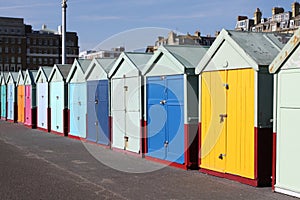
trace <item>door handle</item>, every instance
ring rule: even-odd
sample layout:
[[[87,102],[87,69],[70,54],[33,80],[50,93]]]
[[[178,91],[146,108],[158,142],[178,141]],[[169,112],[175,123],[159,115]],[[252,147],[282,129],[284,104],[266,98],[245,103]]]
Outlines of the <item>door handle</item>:
[[[222,158],[226,156],[226,154],[222,154],[222,153],[217,157],[222,160],[224,159]]]
[[[169,142],[167,140],[166,142],[165,140],[164,145],[165,148],[168,147]]]
[[[166,100],[161,100],[160,103],[162,105],[166,104]]]
[[[227,114],[221,114],[219,115],[220,119],[220,123],[224,122],[224,118],[227,118]]]
[[[98,100],[95,100],[95,104],[98,104]]]

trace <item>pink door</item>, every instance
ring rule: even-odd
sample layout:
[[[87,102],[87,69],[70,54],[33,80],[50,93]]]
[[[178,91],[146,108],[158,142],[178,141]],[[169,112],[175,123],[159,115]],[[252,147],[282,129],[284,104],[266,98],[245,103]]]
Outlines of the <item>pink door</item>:
[[[31,87],[30,85],[26,85],[25,88],[25,123],[26,125],[30,125],[32,124],[31,119],[32,119],[31,112]]]

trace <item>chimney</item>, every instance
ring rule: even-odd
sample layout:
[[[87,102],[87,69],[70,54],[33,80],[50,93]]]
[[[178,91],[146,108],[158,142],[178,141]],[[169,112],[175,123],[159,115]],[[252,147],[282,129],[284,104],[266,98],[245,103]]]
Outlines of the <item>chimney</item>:
[[[246,16],[238,16],[237,19],[237,21],[245,20],[249,18]]]
[[[261,23],[262,12],[261,12],[259,8],[257,8],[254,14],[254,25],[256,25],[260,23]]]
[[[294,2],[293,4],[292,2],[292,16],[293,18],[299,15],[300,11],[299,13],[300,5],[298,2]]]
[[[195,30],[194,36],[200,37],[201,35],[201,33],[198,29],[196,32]]]
[[[283,13],[284,12],[284,8],[280,7],[275,7],[273,8],[272,9],[272,15],[277,15],[275,14]]]

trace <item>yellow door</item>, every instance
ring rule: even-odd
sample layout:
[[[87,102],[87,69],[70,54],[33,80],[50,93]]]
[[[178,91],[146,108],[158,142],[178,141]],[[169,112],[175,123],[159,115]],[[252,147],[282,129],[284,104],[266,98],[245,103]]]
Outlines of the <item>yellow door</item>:
[[[239,70],[204,72],[202,75],[201,112],[201,168],[207,169],[219,172],[227,173],[253,179],[255,175],[254,164],[254,145],[254,108],[254,77],[255,71],[252,69],[239,69]]]
[[[226,87],[226,71],[216,71],[214,72],[203,72],[202,77],[201,112],[201,163],[200,167],[203,168],[219,172],[225,172],[226,160],[226,105],[226,98],[227,94]]]
[[[23,101],[25,101],[24,96],[25,94],[24,87],[25,86],[21,85],[19,86],[18,87],[18,92],[17,90],[18,97],[17,95],[18,103],[18,122],[24,123],[24,106],[25,102]]]
[[[226,173],[237,175],[248,178],[254,179],[254,148],[255,144],[254,143],[255,139],[254,132],[254,108],[255,110],[254,102],[254,90],[255,92],[254,83],[254,75],[256,72],[252,69],[240,69],[236,70],[230,70],[228,73],[228,83],[227,98],[228,96],[227,105],[227,112],[228,116],[227,121],[227,138],[226,169]]]

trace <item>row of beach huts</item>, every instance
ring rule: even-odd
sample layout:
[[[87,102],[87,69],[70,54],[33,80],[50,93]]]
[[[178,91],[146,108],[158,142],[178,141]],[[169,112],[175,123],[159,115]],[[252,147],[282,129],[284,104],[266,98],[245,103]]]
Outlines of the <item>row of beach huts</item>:
[[[198,169],[205,173],[234,180],[254,186],[272,186],[275,191],[300,197],[300,163],[297,159],[300,148],[300,78],[300,29],[292,35],[273,33],[242,32],[222,30],[211,47],[191,46],[161,46],[153,53],[124,52],[116,59],[107,58],[88,60],[76,59],[72,65],[56,65],[49,67],[40,67],[38,71],[30,70],[15,72],[1,72],[1,119],[21,123],[27,126],[66,136],[96,143],[124,153],[135,154],[150,160],[161,162],[185,169]]]

